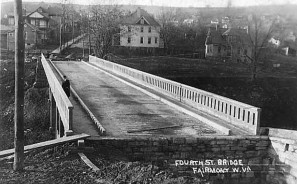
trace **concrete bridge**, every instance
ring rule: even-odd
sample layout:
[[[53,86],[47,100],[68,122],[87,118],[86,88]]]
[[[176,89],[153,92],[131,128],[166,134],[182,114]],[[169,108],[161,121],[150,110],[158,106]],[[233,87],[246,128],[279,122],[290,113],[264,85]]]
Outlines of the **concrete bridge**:
[[[100,136],[123,137],[133,137],[137,136],[146,137],[158,136],[189,137],[198,137],[204,135],[257,135],[259,131],[261,109],[224,97],[153,75],[91,56],[89,58],[89,62],[67,61],[48,61],[42,55],[42,64],[46,74],[50,89],[51,111],[51,128],[55,133],[57,137],[79,133],[85,133],[95,137]],[[61,75],[66,75],[70,80],[72,88],[72,96],[68,99],[61,87]]]

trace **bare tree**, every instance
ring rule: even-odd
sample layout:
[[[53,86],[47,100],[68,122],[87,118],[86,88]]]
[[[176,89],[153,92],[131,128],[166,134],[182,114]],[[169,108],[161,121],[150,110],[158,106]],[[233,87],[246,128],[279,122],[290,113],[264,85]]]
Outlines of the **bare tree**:
[[[120,27],[119,29],[120,20],[123,15],[123,13],[117,5],[113,5],[108,7],[104,7],[100,5],[92,6],[92,7],[90,11],[91,12],[90,19],[90,32],[91,36],[95,43],[94,44],[94,51],[96,56],[103,58],[111,51],[113,35],[120,33]]]
[[[175,20],[175,16],[174,9],[170,8],[172,9],[165,10],[163,7],[161,11],[161,12],[157,18],[161,24],[160,35],[160,37],[163,41],[164,45],[164,49],[168,52],[171,48],[172,43],[173,43],[177,36],[180,32],[175,24],[178,22]]]
[[[161,24],[160,36],[164,43],[164,47],[167,52],[170,51],[171,53],[174,48],[181,51],[184,50],[195,52],[204,46],[206,35],[207,30],[204,21],[198,19],[198,16],[192,20],[191,19],[192,23],[182,23],[187,18],[186,14],[181,14],[180,11],[176,14],[174,9],[169,9],[165,10],[164,7],[158,17],[158,19]]]
[[[76,12],[75,11],[73,7],[73,5],[72,0],[61,0],[62,12],[60,26],[61,26],[60,31],[61,31],[60,36],[60,45],[67,42],[71,38],[72,38],[73,30],[73,17]],[[71,36],[70,35],[71,32]]]
[[[268,41],[271,37],[273,32],[274,32],[276,26],[276,22],[275,19],[270,18],[266,18],[262,16],[254,14],[249,17],[248,24],[248,33],[252,46],[252,57],[250,58],[252,63],[251,74],[252,74],[251,79],[254,80],[256,79],[258,68],[259,62],[263,56],[263,55],[267,54],[265,52],[267,51]]]

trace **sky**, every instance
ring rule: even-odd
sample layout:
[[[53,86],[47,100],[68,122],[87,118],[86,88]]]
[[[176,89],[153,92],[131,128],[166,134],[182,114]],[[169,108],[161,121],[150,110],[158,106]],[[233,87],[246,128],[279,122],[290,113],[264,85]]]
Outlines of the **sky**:
[[[234,6],[248,6],[261,5],[282,4],[286,4],[288,3],[293,4],[297,4],[297,0],[67,0],[65,1],[69,1],[75,4],[80,4],[87,5],[92,4],[121,4],[142,5],[167,6],[172,7],[204,7],[208,6],[213,7],[226,7],[228,3],[228,1],[231,1],[231,5]],[[65,0],[43,0],[44,1],[44,2],[53,3],[59,3]],[[23,0],[23,2],[41,2],[42,0],[28,0]],[[12,1],[10,0],[0,0],[2,2]]]

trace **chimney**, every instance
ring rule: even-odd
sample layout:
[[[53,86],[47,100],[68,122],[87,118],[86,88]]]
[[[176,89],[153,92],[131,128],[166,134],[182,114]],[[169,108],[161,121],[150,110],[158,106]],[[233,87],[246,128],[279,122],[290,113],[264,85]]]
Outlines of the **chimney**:
[[[141,15],[141,8],[139,6],[136,11],[137,15],[137,17],[140,17]]]

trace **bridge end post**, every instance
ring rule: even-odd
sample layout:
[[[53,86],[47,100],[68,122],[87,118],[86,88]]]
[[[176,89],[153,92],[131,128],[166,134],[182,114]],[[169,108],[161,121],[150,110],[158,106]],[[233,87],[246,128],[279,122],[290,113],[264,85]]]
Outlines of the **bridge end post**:
[[[261,108],[257,108],[257,113],[255,117],[255,125],[256,123],[254,131],[254,135],[259,135],[260,133],[260,122]]]

